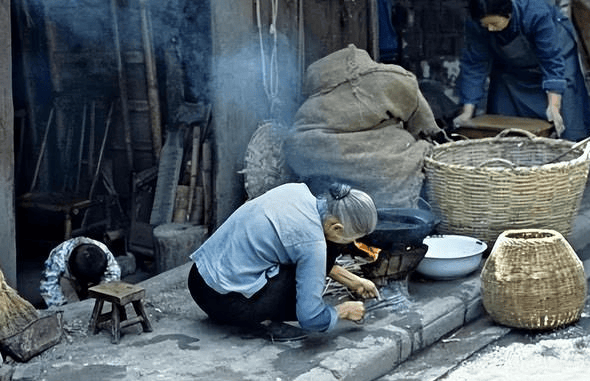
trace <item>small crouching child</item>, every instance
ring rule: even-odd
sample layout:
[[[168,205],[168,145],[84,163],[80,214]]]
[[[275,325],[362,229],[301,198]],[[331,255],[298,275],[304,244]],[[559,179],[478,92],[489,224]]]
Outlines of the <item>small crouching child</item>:
[[[51,251],[46,261],[40,285],[40,293],[49,308],[88,298],[88,288],[101,283],[120,280],[121,270],[115,258],[106,245],[98,241],[84,237],[76,237],[61,243]]]

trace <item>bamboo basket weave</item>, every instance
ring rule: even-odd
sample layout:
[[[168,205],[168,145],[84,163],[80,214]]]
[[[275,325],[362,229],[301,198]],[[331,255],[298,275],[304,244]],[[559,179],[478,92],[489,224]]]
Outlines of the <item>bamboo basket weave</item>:
[[[260,123],[251,138],[247,147],[244,159],[244,169],[237,173],[244,174],[244,186],[250,200],[255,198],[275,187],[283,184],[292,181],[293,175],[289,167],[287,166],[283,149],[286,127],[277,121],[271,120],[267,120]]]
[[[587,146],[583,145],[586,141],[575,144],[569,141],[535,136],[529,132],[516,129],[506,129],[495,137],[452,142],[435,146],[431,155],[425,158],[425,192],[434,213],[440,220],[437,230],[442,234],[454,234],[471,236],[487,242],[490,247],[502,231],[510,229],[543,228],[557,230],[566,237],[570,234],[573,221],[577,215],[587,180],[590,163]],[[505,137],[509,132],[520,132],[526,136]]]
[[[498,238],[481,272],[481,288],[483,305],[493,320],[501,324],[517,328],[542,330],[556,328],[576,321],[581,317],[587,293],[587,282],[582,263],[570,245],[559,232],[547,229],[521,229],[504,231]]]

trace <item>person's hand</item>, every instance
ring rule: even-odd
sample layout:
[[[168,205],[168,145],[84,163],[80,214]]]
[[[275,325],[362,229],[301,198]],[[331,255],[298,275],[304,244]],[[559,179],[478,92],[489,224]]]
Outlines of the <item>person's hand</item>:
[[[338,305],[335,307],[337,311],[339,319],[357,321],[363,319],[365,312],[365,308],[363,302],[357,301],[348,301]]]
[[[476,107],[472,104],[465,104],[463,107],[463,112],[453,119],[453,127],[456,128],[460,127],[467,124],[472,118],[475,108]]]
[[[379,299],[380,297],[378,290],[375,284],[371,281],[367,279],[362,278],[358,277],[360,278],[355,283],[352,288],[353,291],[364,299],[375,298]]]
[[[562,135],[565,130],[565,126],[560,112],[561,106],[561,95],[556,93],[549,92],[547,93],[548,101],[548,106],[546,112],[547,120],[553,123],[558,139]]]

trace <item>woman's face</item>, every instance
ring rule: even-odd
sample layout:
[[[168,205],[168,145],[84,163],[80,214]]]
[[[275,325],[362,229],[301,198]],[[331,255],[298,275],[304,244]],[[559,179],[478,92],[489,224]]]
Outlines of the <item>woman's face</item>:
[[[333,218],[329,218],[324,224],[324,235],[326,240],[338,244],[347,244],[351,243],[356,240],[363,237],[365,235],[354,236],[350,237],[345,234],[344,228],[342,224],[338,220]]]
[[[480,21],[481,26],[486,29],[490,32],[498,32],[506,29],[510,21],[510,17],[501,16],[495,15],[490,15],[483,17]]]

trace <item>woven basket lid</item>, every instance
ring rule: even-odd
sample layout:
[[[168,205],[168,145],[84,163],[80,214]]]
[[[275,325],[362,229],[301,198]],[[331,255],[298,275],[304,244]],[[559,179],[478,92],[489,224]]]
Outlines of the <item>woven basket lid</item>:
[[[245,154],[244,163],[244,169],[238,172],[244,175],[244,185],[249,198],[254,198],[277,186],[290,182],[293,178],[293,174],[286,164],[283,148],[286,129],[281,123],[269,120],[260,124],[252,136],[249,143]]]

